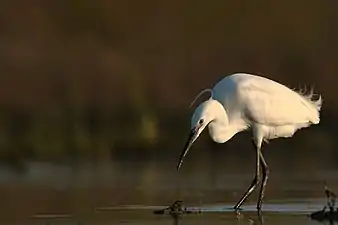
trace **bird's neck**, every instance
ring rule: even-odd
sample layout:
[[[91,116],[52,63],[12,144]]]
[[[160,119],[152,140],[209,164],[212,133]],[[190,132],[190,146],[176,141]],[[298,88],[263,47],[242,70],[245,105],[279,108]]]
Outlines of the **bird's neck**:
[[[247,129],[247,124],[244,123],[240,120],[233,120],[229,121],[227,115],[225,115],[225,117],[221,119],[222,118],[218,118],[213,121],[209,124],[209,133],[211,137],[214,141],[218,143],[222,143],[226,142],[232,138],[235,134],[246,129]]]

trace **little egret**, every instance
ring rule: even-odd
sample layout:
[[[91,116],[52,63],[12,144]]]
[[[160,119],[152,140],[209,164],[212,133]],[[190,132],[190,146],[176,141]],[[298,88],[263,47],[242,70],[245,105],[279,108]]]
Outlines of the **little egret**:
[[[237,210],[255,189],[260,181],[261,176],[260,167],[262,170],[262,181],[257,204],[257,208],[260,212],[268,177],[269,169],[261,151],[262,142],[271,139],[282,137],[286,138],[292,136],[297,130],[320,122],[320,117],[319,113],[322,105],[322,99],[320,94],[317,100],[313,100],[314,95],[312,90],[307,94],[304,92],[297,92],[275,81],[256,75],[241,73],[237,73],[226,77],[221,80],[211,89],[207,89],[203,91],[196,97],[192,103],[203,93],[207,91],[211,93],[211,97],[199,105],[195,110],[191,119],[191,130],[186,144],[182,152],[177,166],[177,170],[181,167],[184,158],[191,147],[204,129],[208,126],[210,135],[213,140],[218,143],[222,143],[226,142],[236,134],[240,132],[251,128],[253,135],[253,143],[256,149],[256,167],[255,176],[251,184],[242,197],[234,207]]]

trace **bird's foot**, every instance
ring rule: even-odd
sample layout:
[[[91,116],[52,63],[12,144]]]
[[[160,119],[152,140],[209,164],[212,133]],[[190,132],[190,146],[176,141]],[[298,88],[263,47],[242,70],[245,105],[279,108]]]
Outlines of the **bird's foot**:
[[[236,211],[239,211],[243,209],[239,206],[237,205],[232,208]]]

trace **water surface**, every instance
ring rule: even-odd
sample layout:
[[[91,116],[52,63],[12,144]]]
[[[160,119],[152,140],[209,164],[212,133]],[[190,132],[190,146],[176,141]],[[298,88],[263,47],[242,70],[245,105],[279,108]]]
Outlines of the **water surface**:
[[[240,171],[228,169],[212,170],[200,169],[175,171],[170,164],[126,163],[93,165],[89,164],[75,166],[59,165],[54,165],[43,163],[31,163],[24,172],[16,172],[4,167],[0,171],[0,198],[4,204],[0,205],[0,224],[53,224],[57,225],[66,224],[160,224],[256,224],[260,222],[267,224],[295,224],[300,225],[320,223],[309,219],[308,215],[313,212],[322,209],[326,201],[324,193],[324,180],[328,183],[333,190],[338,190],[337,174],[336,170],[310,171],[298,171],[292,174],[275,171],[271,173],[267,188],[262,218],[257,216],[255,205],[257,198],[257,191],[243,204],[243,210],[238,216],[232,208],[250,183],[253,175],[252,171]],[[184,201],[185,206],[202,213],[185,215],[176,222],[170,215],[153,215],[154,210],[166,207],[179,199]]]

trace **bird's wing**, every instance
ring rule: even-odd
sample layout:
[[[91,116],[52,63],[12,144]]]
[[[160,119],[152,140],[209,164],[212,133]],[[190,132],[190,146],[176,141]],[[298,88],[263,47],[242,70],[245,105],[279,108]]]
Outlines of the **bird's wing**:
[[[319,114],[320,106],[318,106],[315,101],[312,101],[308,98],[278,83],[268,80],[252,80],[248,82],[243,82],[243,85],[239,85],[237,91],[237,100],[241,103],[244,114],[247,118],[261,124],[276,126],[293,124],[314,123],[319,123]]]

